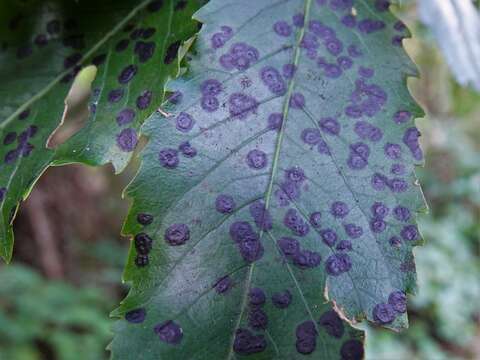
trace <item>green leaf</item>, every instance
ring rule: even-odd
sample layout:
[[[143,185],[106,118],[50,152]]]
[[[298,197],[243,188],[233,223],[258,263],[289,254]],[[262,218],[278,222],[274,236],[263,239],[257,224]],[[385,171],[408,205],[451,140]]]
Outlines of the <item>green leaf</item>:
[[[396,330],[407,327],[405,292],[416,290],[412,248],[421,242],[415,222],[415,213],[426,208],[413,168],[423,162],[413,118],[423,114],[410,96],[405,81],[417,71],[400,45],[409,32],[385,7],[385,2],[355,1],[352,9],[348,1],[250,0],[241,2],[212,0],[194,16],[203,24],[189,72],[167,87],[178,98],[162,107],[168,115],[154,114],[145,124],[142,131],[150,140],[143,152],[141,168],[126,193],[134,199],[123,233],[134,235],[124,278],[133,288],[115,315],[125,317],[116,324],[116,335],[111,346],[113,359],[130,359],[132,353],[139,359],[208,359],[239,358],[250,352],[255,359],[298,359],[308,340],[315,359],[361,359],[361,348],[347,356],[345,348],[363,336],[344,322],[344,336],[334,337],[321,319],[333,308],[352,322],[364,318]],[[261,309],[269,320],[265,330],[257,329],[250,319],[258,315],[258,308],[250,303],[249,294],[255,287],[263,290],[267,300]],[[298,339],[298,327],[311,320],[319,333]],[[289,307],[281,310],[272,299],[287,291],[293,296]]]
[[[44,1],[8,1],[2,4],[1,13],[8,27],[0,30],[0,70],[1,86],[0,126],[2,146],[0,152],[0,205],[2,214],[0,218],[0,254],[7,262],[12,254],[13,236],[11,227],[19,202],[26,197],[36,180],[48,166],[76,162],[99,165],[111,162],[118,173],[129,161],[138,139],[137,132],[144,119],[155,111],[162,100],[165,80],[178,73],[177,48],[196,32],[196,24],[190,17],[199,6],[198,0],[188,2],[176,0],[154,1],[88,1],[80,2]],[[93,63],[99,67],[94,83],[90,109],[95,109],[82,129],[66,142],[52,150],[46,148],[47,140],[61,120],[64,102],[73,79],[81,67]],[[88,84],[93,79],[83,79]],[[144,100],[138,105],[140,95]],[[122,109],[124,116],[119,118]]]

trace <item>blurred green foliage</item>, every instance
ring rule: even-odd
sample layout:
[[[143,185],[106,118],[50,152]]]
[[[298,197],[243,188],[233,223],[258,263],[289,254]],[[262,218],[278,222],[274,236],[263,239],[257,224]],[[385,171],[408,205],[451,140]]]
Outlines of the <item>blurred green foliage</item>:
[[[107,315],[114,305],[115,299],[108,298],[101,290],[94,288],[76,288],[66,283],[54,281],[47,281],[33,270],[21,265],[2,266],[0,270],[0,359],[5,360],[25,360],[48,359],[77,360],[98,360],[107,357],[105,347],[111,338],[110,327],[110,321]]]

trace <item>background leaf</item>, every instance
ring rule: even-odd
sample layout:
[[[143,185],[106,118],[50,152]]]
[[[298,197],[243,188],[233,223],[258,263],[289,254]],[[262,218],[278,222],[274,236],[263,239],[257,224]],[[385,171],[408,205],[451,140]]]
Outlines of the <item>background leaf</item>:
[[[36,180],[49,164],[80,162],[92,165],[99,165],[111,162],[118,172],[126,166],[138,141],[137,130],[147,116],[156,110],[163,97],[163,85],[166,79],[178,72],[177,51],[182,42],[192,36],[196,30],[196,24],[190,20],[193,12],[200,4],[196,1],[124,1],[83,1],[79,3],[54,1],[3,2],[2,14],[8,27],[1,30],[0,76],[2,80],[0,91],[2,98],[0,129],[3,145],[0,151],[0,204],[2,212],[0,223],[0,255],[8,261],[11,257],[13,238],[11,227],[19,201],[25,197]],[[97,78],[93,85],[92,114],[83,129],[67,142],[54,151],[45,149],[47,139],[60,122],[65,99],[71,82],[82,66],[93,63],[98,66]]]
[[[345,348],[362,335],[344,322],[344,336],[331,336],[334,325],[322,321],[332,308],[325,298],[335,301],[336,311],[354,321],[364,317],[395,330],[407,326],[404,292],[416,290],[412,247],[421,242],[413,214],[426,208],[413,169],[423,161],[413,118],[422,114],[408,93],[404,78],[417,72],[400,45],[409,31],[388,12],[388,2],[270,0],[237,2],[212,0],[195,15],[203,24],[189,73],[167,87],[177,99],[165,108],[169,115],[154,114],[142,128],[150,140],[143,153],[141,169],[127,192],[135,200],[123,231],[134,236],[125,278],[133,288],[116,314],[126,317],[117,323],[116,336],[111,346],[114,359],[127,359],[132,351],[141,359],[176,358],[236,358],[247,353],[254,353],[253,359],[300,358],[306,342],[317,359],[362,358],[360,346],[347,357]],[[260,288],[266,295],[266,304],[260,309],[269,321],[264,327],[254,323],[259,309],[250,302],[250,292]],[[292,298],[289,308],[279,309],[278,296],[288,291]],[[304,335],[304,322],[316,325],[315,335]]]

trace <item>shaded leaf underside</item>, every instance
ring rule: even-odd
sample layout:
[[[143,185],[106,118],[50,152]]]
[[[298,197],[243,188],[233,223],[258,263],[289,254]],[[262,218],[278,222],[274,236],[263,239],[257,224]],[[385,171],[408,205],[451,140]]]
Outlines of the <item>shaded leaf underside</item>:
[[[337,311],[352,321],[364,318],[397,330],[407,326],[405,293],[416,290],[412,248],[421,242],[415,223],[415,213],[426,208],[413,168],[423,162],[413,119],[422,114],[406,89],[406,77],[417,73],[400,44],[409,31],[389,13],[386,1],[332,1],[268,0],[228,1],[212,0],[194,16],[204,24],[197,41],[197,52],[186,75],[167,85],[176,98],[163,107],[169,116],[154,114],[141,129],[150,141],[143,152],[141,169],[127,191],[134,201],[123,232],[134,236],[124,277],[133,287],[115,315],[126,318],[117,322],[111,350],[114,359],[129,359],[132,352],[139,359],[221,359],[225,358],[286,359],[302,358],[307,351],[315,359],[357,359],[362,357],[361,333],[331,314],[333,300]],[[249,293],[261,291],[267,296],[264,305],[252,304]],[[287,307],[281,305],[284,298],[292,297]]]
[[[127,165],[138,142],[138,130],[144,119],[152,113],[162,101],[164,82],[178,72],[177,51],[183,41],[194,35],[197,26],[190,16],[199,6],[199,2],[174,0],[156,1],[83,1],[79,3],[52,1],[7,2],[2,12],[4,28],[0,32],[2,47],[0,54],[1,99],[0,116],[1,145],[0,150],[0,255],[8,261],[12,253],[13,241],[12,224],[19,202],[25,198],[36,180],[49,165],[79,162],[91,165],[101,165],[111,162],[118,173]],[[90,64],[98,65],[97,77],[94,82],[89,118],[84,128],[55,150],[48,150],[45,145],[49,136],[59,123],[62,116],[64,101],[74,77],[81,67]]]

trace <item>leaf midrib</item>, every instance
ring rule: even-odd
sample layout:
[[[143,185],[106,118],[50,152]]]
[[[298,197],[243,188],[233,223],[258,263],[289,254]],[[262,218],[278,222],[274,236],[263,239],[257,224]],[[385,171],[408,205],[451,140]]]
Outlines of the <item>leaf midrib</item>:
[[[292,95],[295,86],[296,72],[290,81],[283,105],[282,116],[282,124],[279,130],[272,163],[272,168],[268,187],[264,198],[265,204],[265,211],[268,211],[270,207],[272,193],[279,161],[281,149],[288,117],[290,99]],[[235,338],[235,332],[241,322],[247,304],[248,292],[252,279],[255,266],[255,262],[252,262],[250,266],[249,273],[244,286],[244,292],[239,316],[233,332],[230,344],[230,349],[226,359],[231,360],[233,353],[233,345]],[[296,68],[300,60],[300,43],[304,35],[306,27],[305,26],[300,29],[294,47],[294,55],[293,64]],[[289,272],[293,279],[308,313],[317,328],[317,325],[313,318],[310,308],[296,279],[288,264],[287,265]],[[307,23],[310,15],[310,11],[312,0],[305,0],[304,5],[304,22]],[[262,228],[259,235],[260,240],[262,239],[264,232]],[[272,241],[276,247],[275,241],[272,236]]]

